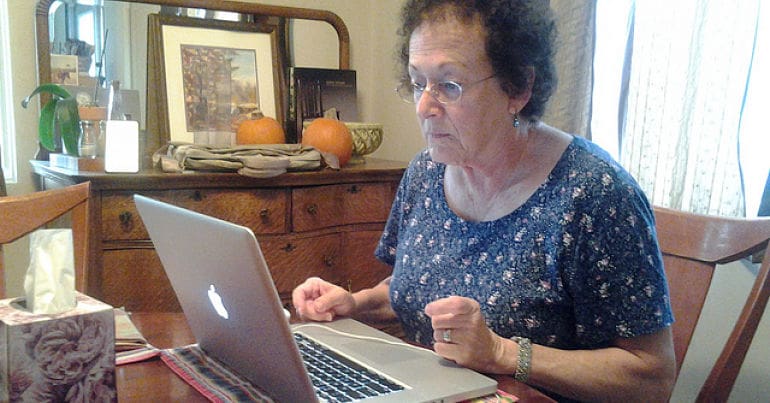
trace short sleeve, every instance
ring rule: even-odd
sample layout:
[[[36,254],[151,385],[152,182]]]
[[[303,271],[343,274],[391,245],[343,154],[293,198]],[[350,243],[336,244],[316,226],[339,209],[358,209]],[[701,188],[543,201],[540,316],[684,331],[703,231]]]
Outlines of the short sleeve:
[[[585,198],[584,207],[577,210],[579,216],[575,218],[579,238],[576,243],[576,263],[567,272],[567,285],[574,298],[577,343],[589,346],[603,345],[616,337],[633,337],[654,332],[673,323],[662,258],[657,241],[653,211],[645,196],[633,179],[622,171],[608,171],[593,180],[584,182],[582,191],[595,196]]]

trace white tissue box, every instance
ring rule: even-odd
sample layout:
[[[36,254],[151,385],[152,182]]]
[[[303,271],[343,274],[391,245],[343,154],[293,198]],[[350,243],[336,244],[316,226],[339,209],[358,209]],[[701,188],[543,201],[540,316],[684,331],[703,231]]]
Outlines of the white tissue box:
[[[80,293],[76,293],[77,307],[59,314],[33,314],[23,308],[24,297],[0,300],[0,401],[20,402],[63,401],[89,402],[94,401],[106,402],[117,401],[115,370],[114,334],[115,333],[113,307]]]

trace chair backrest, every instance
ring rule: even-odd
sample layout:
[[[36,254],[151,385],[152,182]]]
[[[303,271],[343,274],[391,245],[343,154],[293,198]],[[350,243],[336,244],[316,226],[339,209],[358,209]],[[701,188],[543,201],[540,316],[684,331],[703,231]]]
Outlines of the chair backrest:
[[[766,248],[770,237],[770,218],[748,219],[708,216],[659,207],[655,207],[656,229],[662,252],[670,289],[671,301],[676,321],[672,327],[677,364],[677,369],[681,368],[695,328],[700,317],[716,265],[731,262],[749,256]],[[753,287],[726,343],[699,394],[698,401],[726,401],[737,377],[770,296],[770,253],[765,253]]]
[[[12,242],[71,212],[71,226],[73,233],[73,243],[76,285],[77,290],[84,291],[87,283],[86,270],[88,247],[89,194],[90,190],[90,182],[80,184],[52,190],[37,192],[25,195],[0,197],[0,245]],[[0,258],[0,295],[4,296],[5,292],[3,262]]]

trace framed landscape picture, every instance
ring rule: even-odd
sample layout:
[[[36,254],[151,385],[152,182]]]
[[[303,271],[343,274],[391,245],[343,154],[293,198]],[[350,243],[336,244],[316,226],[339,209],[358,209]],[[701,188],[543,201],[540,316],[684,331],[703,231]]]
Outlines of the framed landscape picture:
[[[244,23],[162,15],[152,15],[150,19],[150,32],[149,47],[156,71],[148,73],[150,91],[156,91],[156,111],[148,110],[148,115],[155,113],[159,123],[159,129],[172,141],[193,142],[195,132],[235,132],[240,121],[256,112],[281,120],[284,116],[282,87],[285,55],[281,53],[283,48],[278,42],[278,26],[270,24]]]

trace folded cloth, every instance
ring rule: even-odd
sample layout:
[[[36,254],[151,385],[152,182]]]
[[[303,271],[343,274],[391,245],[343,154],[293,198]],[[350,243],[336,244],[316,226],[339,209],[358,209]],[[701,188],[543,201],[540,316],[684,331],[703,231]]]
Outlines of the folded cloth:
[[[161,359],[169,368],[209,400],[213,402],[274,402],[271,398],[252,384],[221,363],[209,357],[195,344],[182,347],[162,350]]]
[[[237,172],[243,175],[257,177],[268,177],[275,176],[288,171],[302,171],[319,169],[323,165],[338,169],[339,165],[335,159],[330,159],[315,148],[296,144],[281,144],[243,145],[232,147],[220,147],[179,142],[170,142],[154,154],[153,161],[165,172],[182,172],[186,170],[197,170],[231,172]]]
[[[240,159],[244,166],[237,171],[242,175],[253,177],[270,177],[279,175],[286,172],[291,164],[291,158],[284,156],[276,156],[255,155],[251,156],[242,156]],[[298,161],[298,165],[302,163],[302,161]]]

